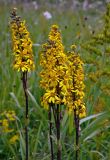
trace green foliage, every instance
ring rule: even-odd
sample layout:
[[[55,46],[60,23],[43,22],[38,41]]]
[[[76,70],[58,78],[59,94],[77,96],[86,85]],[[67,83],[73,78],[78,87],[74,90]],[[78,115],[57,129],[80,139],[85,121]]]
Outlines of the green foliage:
[[[26,19],[31,36],[34,42],[33,48],[36,66],[36,70],[35,73],[31,73],[28,78],[29,80],[29,92],[28,90],[29,98],[29,115],[30,119],[29,126],[29,135],[30,151],[29,155],[31,160],[50,160],[50,149],[48,133],[48,125],[47,114],[41,106],[40,103],[40,99],[42,95],[42,91],[39,85],[39,77],[40,67],[38,66],[39,62],[39,54],[41,44],[46,41],[50,28],[51,24],[58,23],[62,31],[63,41],[67,49],[68,49],[70,45],[74,43],[79,46],[78,50],[85,62],[85,86],[86,84],[85,93],[85,101],[87,109],[87,117],[80,121],[80,128],[81,126],[80,137],[81,140],[80,145],[80,160],[95,160],[99,159],[104,160],[108,160],[110,156],[110,126],[109,122],[110,118],[110,111],[109,107],[110,103],[109,87],[110,81],[109,75],[110,75],[109,55],[110,49],[109,45],[110,41],[109,27],[110,23],[109,21],[110,12],[108,7],[105,17],[105,22],[101,22],[101,24],[99,27],[98,25],[96,11],[82,12],[76,13],[70,10],[67,12],[63,9],[56,12],[56,8],[40,8],[37,10],[32,10],[32,8],[25,9],[22,5],[18,5],[19,10],[20,14]],[[10,10],[12,6],[5,7],[3,5],[0,9],[1,18],[0,29],[1,34],[0,39],[0,110],[1,114],[4,110],[15,110],[16,114],[16,123],[15,127],[19,135],[19,140],[16,144],[12,145],[9,144],[8,135],[0,136],[0,160],[24,160],[25,147],[24,146],[24,130],[23,126],[24,122],[23,118],[24,104],[24,99],[23,94],[20,74],[15,73],[12,68],[12,58],[11,43],[8,24]],[[74,128],[74,124],[72,122],[72,117],[68,117],[68,115],[66,112],[62,112],[61,134],[62,142],[62,160],[71,160],[75,158],[74,154],[76,149],[74,139],[75,132]],[[52,14],[53,18],[47,21],[43,15],[44,9],[48,9]],[[89,48],[89,52],[81,49],[79,45],[83,43],[88,40],[86,48]],[[101,30],[102,33],[94,34],[91,39],[91,34],[93,30]],[[85,20],[83,15],[88,15],[88,20]],[[56,142],[56,138],[53,134],[53,141]],[[95,16],[92,16],[91,13],[95,13]],[[100,111],[104,108],[104,112]],[[101,28],[103,23],[103,30]],[[100,13],[97,13],[99,17]],[[97,20],[94,18],[96,16]],[[96,114],[94,113],[99,112]]]
[[[85,52],[89,55],[84,57],[85,59],[85,63],[88,64],[90,70],[88,74],[88,77],[91,82],[93,82],[94,85],[98,85],[99,89],[98,89],[100,93],[100,97],[102,97],[102,99],[107,96],[110,96],[109,91],[110,77],[109,79],[110,71],[109,73],[110,67],[110,62],[109,64],[110,58],[109,54],[110,52],[109,44],[110,42],[110,3],[108,3],[106,8],[106,12],[104,16],[104,21],[103,26],[97,34],[97,32],[90,36],[92,37],[85,43],[81,45],[83,50],[84,48],[85,50]],[[105,102],[105,106],[107,105]]]

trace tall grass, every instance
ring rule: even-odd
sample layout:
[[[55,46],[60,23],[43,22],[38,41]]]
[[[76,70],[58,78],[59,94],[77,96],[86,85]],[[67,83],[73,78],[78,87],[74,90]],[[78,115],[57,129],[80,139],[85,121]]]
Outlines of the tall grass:
[[[18,9],[20,14],[27,22],[28,26],[27,26],[35,45],[33,47],[36,66],[36,72],[29,74],[29,92],[28,90],[29,97],[29,115],[31,120],[29,130],[29,139],[30,145],[29,152],[29,156],[31,160],[50,160],[50,151],[48,129],[48,115],[45,111],[41,106],[40,102],[40,98],[43,93],[39,85],[39,73],[40,69],[39,64],[39,56],[40,46],[47,38],[51,24],[55,23],[59,24],[62,31],[64,45],[68,49],[71,44],[74,43],[78,45],[78,50],[83,59],[84,60],[90,58],[91,60],[91,56],[85,51],[80,50],[80,44],[89,39],[93,31],[97,32],[103,24],[103,22],[101,18],[102,14],[101,10],[96,11],[92,10],[86,11],[73,12],[72,10],[59,10],[56,8],[47,8],[43,7],[36,10],[29,8],[27,9],[23,6],[19,4]],[[0,135],[0,159],[3,160],[9,159],[14,160],[24,159],[24,153],[25,155],[24,146],[23,114],[24,110],[23,106],[24,101],[21,81],[20,80],[20,75],[15,73],[15,72],[12,68],[12,56],[11,43],[8,23],[11,9],[15,6],[2,6],[0,9],[1,20],[0,27],[1,36],[0,37],[0,114],[5,110],[15,110],[16,114],[16,123],[14,127],[15,133],[16,131],[20,134],[19,140],[15,145],[11,145],[8,140],[8,134]],[[85,83],[86,87],[85,92],[86,93],[85,100],[86,105],[87,109],[87,117],[80,121],[80,140],[81,138],[80,159],[83,160],[108,160],[110,157],[110,126],[109,122],[110,116],[110,112],[109,108],[110,102],[110,95],[102,94],[100,88],[100,83],[104,84],[106,82],[103,81],[95,83],[89,79],[88,75],[94,68],[89,63],[85,63]],[[62,160],[71,160],[75,158],[73,155],[75,154],[75,143],[73,139],[73,135],[75,135],[75,131],[74,126],[71,119],[65,111],[62,121],[61,126],[62,150]],[[52,14],[52,19],[46,20],[42,14],[44,10],[49,10]],[[53,140],[56,144],[56,138],[54,134]],[[93,56],[94,60],[97,57]],[[84,18],[87,17],[87,20]]]

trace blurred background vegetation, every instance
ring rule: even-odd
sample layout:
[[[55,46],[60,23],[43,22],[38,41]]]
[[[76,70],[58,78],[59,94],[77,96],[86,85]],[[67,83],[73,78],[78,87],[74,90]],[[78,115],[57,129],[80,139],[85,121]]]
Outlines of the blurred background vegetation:
[[[23,0],[25,1],[19,0],[8,0],[4,1],[6,0],[1,0],[0,3],[3,4],[10,4],[8,3],[13,4],[19,4],[24,3],[42,5],[44,6],[44,4],[47,5],[51,6],[56,5],[58,7],[62,7],[60,6],[67,8],[67,7],[72,8],[81,8],[85,9],[104,6],[108,1],[109,3],[109,0],[96,0],[98,1],[92,0]]]
[[[103,56],[94,55],[89,53],[82,48],[82,44],[84,44],[92,38],[94,34],[101,32],[104,25],[104,16],[106,9],[106,4],[108,0],[60,0],[23,0],[0,0],[0,73],[0,120],[3,118],[2,113],[5,111],[14,110],[16,113],[16,120],[13,124],[9,122],[9,127],[14,131],[10,133],[2,133],[2,128],[0,125],[0,160],[24,160],[25,149],[24,148],[24,106],[24,98],[20,74],[15,72],[12,68],[12,63],[13,59],[12,56],[11,39],[9,23],[10,21],[10,13],[13,7],[18,8],[18,12],[21,17],[26,20],[27,27],[30,33],[31,38],[33,42],[33,48],[36,68],[35,72],[29,74],[29,101],[30,105],[29,107],[30,123],[29,127],[30,155],[30,160],[49,160],[50,156],[49,140],[48,135],[48,113],[41,107],[40,100],[43,92],[39,86],[39,73],[40,69],[39,64],[39,57],[42,44],[47,40],[49,31],[52,24],[58,24],[61,30],[64,46],[65,44],[65,51],[69,50],[72,44],[77,44],[77,50],[81,56],[84,62],[85,76],[85,102],[87,110],[87,117],[81,120],[80,123],[81,130],[80,137],[81,139],[80,160],[109,160],[110,156],[110,109],[110,93],[107,86],[106,92],[101,90],[101,85],[106,85],[105,79],[99,77],[100,79],[95,79],[96,68],[93,66],[96,62],[103,59]],[[62,160],[73,160],[74,158],[75,147],[73,137],[75,132],[74,128],[74,124],[72,124],[72,117],[68,117],[65,111],[64,114],[61,127],[62,147]],[[19,134],[19,139],[14,144],[10,144],[9,139],[16,134]],[[110,85],[110,77],[107,75],[108,81]],[[55,144],[56,142],[56,136],[53,137]],[[101,51],[102,47],[103,46],[99,46]]]

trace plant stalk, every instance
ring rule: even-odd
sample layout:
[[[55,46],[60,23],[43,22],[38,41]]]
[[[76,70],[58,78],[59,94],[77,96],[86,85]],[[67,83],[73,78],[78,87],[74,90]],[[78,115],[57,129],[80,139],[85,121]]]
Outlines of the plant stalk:
[[[61,148],[60,135],[60,105],[57,105],[56,113],[57,117],[57,122],[56,126],[57,128],[56,127],[57,131],[57,160],[61,160]]]
[[[29,155],[28,151],[29,153],[28,149],[29,151],[28,142],[28,120],[29,122],[28,117],[28,99],[27,86],[27,72],[23,72],[22,80],[23,84],[23,86],[25,97],[25,150],[26,148],[25,153],[26,151],[25,155],[25,159],[28,160],[29,159]]]
[[[52,116],[52,112],[51,103],[49,106],[49,111],[48,115],[49,119],[49,135],[50,141],[51,155],[51,160],[54,160],[53,145],[52,136],[52,119],[51,114]]]
[[[74,111],[74,118],[75,124],[76,138],[76,158],[74,159],[79,160],[79,117],[76,113],[76,108]]]

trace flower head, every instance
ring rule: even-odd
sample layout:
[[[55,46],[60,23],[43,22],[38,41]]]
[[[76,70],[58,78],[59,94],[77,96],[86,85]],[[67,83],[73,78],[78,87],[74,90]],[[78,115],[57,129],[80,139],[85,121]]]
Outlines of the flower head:
[[[65,92],[67,91],[66,86],[68,82],[66,73],[67,71],[67,66],[66,61],[67,63],[67,57],[65,53],[64,52],[64,48],[62,42],[61,34],[57,25],[52,25],[48,40],[42,47],[41,58],[40,63],[42,67],[42,70],[40,74],[41,75],[41,79],[40,83],[41,87],[45,90],[44,96],[42,98],[42,103],[45,108],[48,108],[49,103],[57,104],[61,104],[64,103],[65,99]]]
[[[14,57],[15,57],[14,61],[13,68],[17,70],[17,71],[28,72],[34,69],[35,67],[33,59],[32,44],[32,42],[29,36],[29,33],[26,28],[25,21],[22,21],[21,18],[16,15],[16,10],[14,9],[11,15],[12,20],[10,24],[12,33],[13,50]]]
[[[17,134],[15,134],[15,135],[11,137],[9,141],[10,143],[11,144],[15,144],[19,139],[19,135]]]
[[[68,57],[68,66],[70,74],[72,78],[69,80],[68,91],[66,96],[67,106],[69,113],[73,112],[71,111],[76,111],[77,115],[79,115],[80,118],[85,117],[86,113],[86,109],[83,101],[84,95],[84,86],[85,88],[84,82],[84,78],[83,63],[78,54],[77,54],[73,51],[68,53],[70,53],[70,55]]]
[[[50,12],[46,11],[44,12],[43,13],[44,17],[48,20],[52,18],[52,16]]]
[[[14,111],[13,110],[11,111],[4,111],[4,112],[0,114],[0,131],[3,133],[8,133],[13,132],[13,129],[10,127],[10,123],[12,126],[13,121],[14,123],[16,119],[15,118],[16,115]]]

